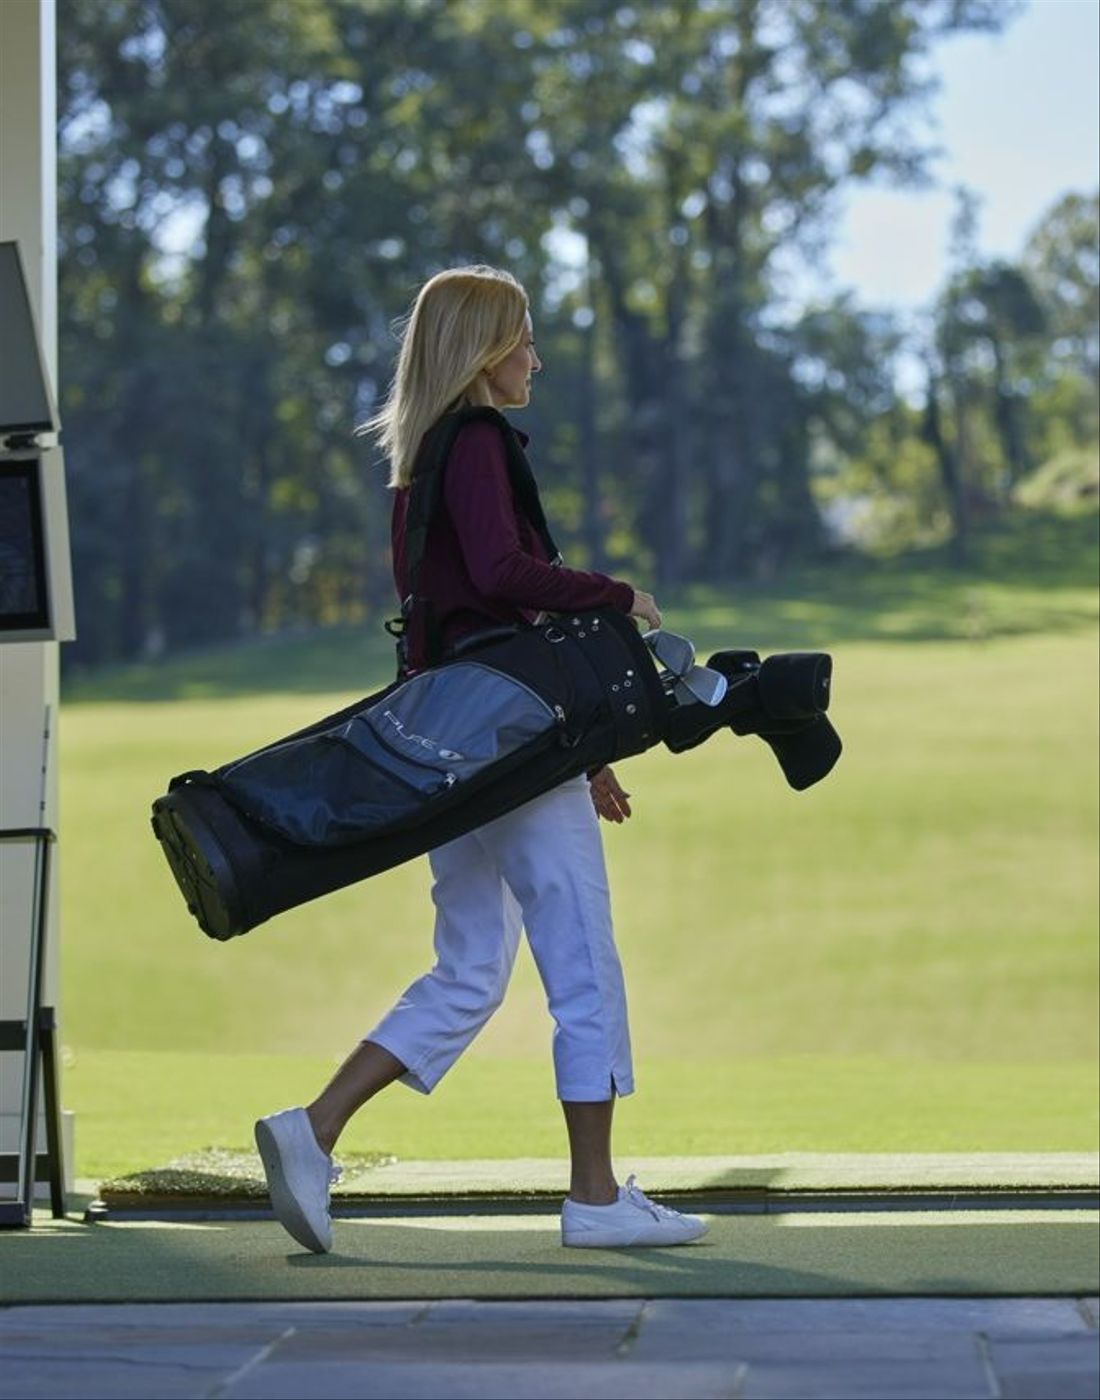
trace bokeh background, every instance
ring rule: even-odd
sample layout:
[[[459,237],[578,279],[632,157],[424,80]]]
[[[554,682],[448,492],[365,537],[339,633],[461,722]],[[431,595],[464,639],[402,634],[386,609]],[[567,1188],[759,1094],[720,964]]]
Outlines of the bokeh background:
[[[388,682],[394,662],[382,621],[394,612],[385,463],[354,429],[387,391],[399,319],[435,270],[473,261],[507,266],[527,287],[543,370],[520,413],[552,526],[570,566],[600,569],[655,593],[668,625],[706,647],[830,650],[836,663],[833,717],[847,751],[825,783],[795,795],[759,740],[729,738],[677,758],[656,750],[621,767],[636,816],[604,833],[630,1001],[639,1092],[619,1106],[618,1155],[793,1151],[1082,1150],[1096,1145],[1098,267],[1096,5],[1087,0],[664,0],[238,0],[58,0],[60,350],[79,638],[62,649],[64,1102],[76,1110],[79,1175],[138,1169],[205,1146],[247,1147],[254,1116],[307,1099],[431,956],[430,872],[424,859],[290,913],[226,946],[208,942],[188,916],[149,828],[149,805],[176,772],[223,763]],[[550,1019],[526,949],[505,1006],[430,1101],[396,1086],[362,1112],[344,1143],[407,1157],[558,1156],[565,1146],[550,1073]]]

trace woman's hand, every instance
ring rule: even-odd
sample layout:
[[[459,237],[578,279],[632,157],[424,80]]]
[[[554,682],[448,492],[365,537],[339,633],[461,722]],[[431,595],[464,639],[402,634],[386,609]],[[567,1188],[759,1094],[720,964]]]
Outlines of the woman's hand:
[[[640,590],[635,590],[633,603],[629,615],[633,618],[640,618],[646,622],[651,629],[659,629],[661,625],[661,615],[654,598],[651,594]]]
[[[604,766],[590,778],[590,792],[597,814],[607,820],[619,822],[630,816],[629,794],[622,789],[610,766]]]

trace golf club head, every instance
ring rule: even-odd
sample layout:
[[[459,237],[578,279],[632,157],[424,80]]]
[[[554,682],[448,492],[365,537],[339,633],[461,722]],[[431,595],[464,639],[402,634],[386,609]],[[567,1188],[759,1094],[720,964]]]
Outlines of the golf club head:
[[[720,672],[700,665],[695,665],[684,675],[677,680],[673,692],[681,703],[701,702],[710,707],[718,706],[725,696],[728,688],[728,678]]]
[[[662,665],[679,677],[685,676],[695,664],[695,646],[689,639],[662,629],[653,629],[643,634],[642,638]]]

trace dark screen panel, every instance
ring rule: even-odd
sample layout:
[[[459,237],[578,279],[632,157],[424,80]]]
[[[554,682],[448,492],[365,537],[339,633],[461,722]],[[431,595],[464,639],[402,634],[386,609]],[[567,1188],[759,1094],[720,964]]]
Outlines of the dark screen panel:
[[[49,626],[46,563],[38,460],[32,459],[0,463],[0,633],[42,629]]]

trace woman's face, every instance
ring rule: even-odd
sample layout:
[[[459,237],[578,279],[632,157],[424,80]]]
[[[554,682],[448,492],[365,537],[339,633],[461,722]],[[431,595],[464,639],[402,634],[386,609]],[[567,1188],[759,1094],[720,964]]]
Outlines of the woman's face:
[[[541,363],[535,349],[531,317],[529,313],[525,317],[524,330],[518,345],[487,374],[494,406],[498,408],[526,406],[530,397],[530,379],[533,372],[541,369]]]

